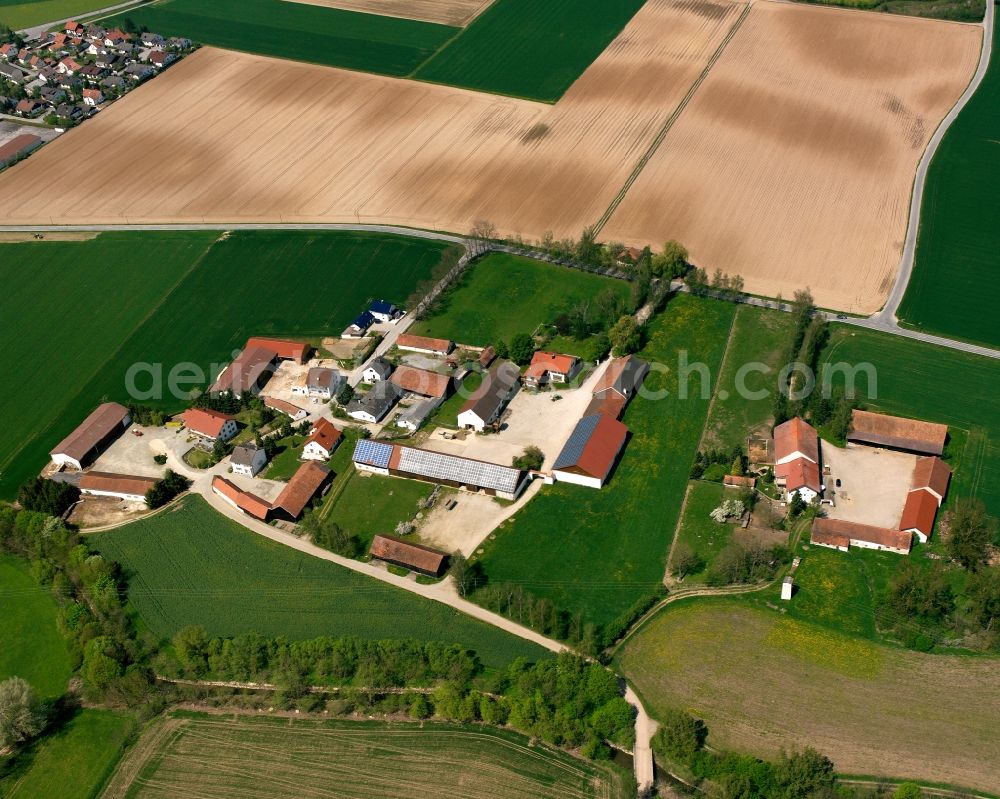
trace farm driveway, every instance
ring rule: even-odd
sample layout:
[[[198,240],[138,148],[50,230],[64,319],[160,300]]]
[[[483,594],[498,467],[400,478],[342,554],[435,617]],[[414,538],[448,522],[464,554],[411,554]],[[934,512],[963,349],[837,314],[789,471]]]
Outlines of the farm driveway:
[[[493,497],[465,492],[446,493],[421,524],[419,532],[420,538],[429,544],[449,552],[460,551],[467,557],[471,556],[485,538],[501,524],[523,508],[538,491],[542,481],[536,479],[525,490],[519,499],[511,505],[500,505]],[[451,511],[444,507],[453,499],[457,504]]]
[[[855,522],[893,528],[899,523],[917,457],[914,455],[865,446],[848,445],[845,450],[823,442],[822,455],[824,466],[830,466],[831,474],[824,476],[828,496],[836,495],[834,508],[826,507],[829,517]],[[842,480],[842,487],[836,488],[835,479]]]
[[[471,434],[462,439],[447,440],[435,431],[423,446],[428,449],[498,463],[506,464],[530,445],[538,446],[546,456],[542,467],[549,470],[591,400],[593,390],[609,363],[610,359],[595,370],[579,388],[566,390],[534,392],[527,390],[520,390],[508,405],[508,415],[499,434],[479,435]]]

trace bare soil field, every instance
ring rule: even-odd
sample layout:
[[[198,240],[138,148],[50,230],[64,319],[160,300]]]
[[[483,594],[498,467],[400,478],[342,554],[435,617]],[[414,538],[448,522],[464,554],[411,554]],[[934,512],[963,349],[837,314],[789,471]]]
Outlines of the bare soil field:
[[[832,758],[839,772],[925,780],[993,791],[1000,782],[1000,740],[995,721],[1000,705],[996,658],[951,656],[892,649],[734,602],[701,600],[676,605],[658,615],[629,640],[616,661],[639,692],[654,718],[669,707],[680,707],[706,720],[710,745],[772,757],[782,748],[789,750],[810,746]]]
[[[668,237],[683,241],[698,265],[744,275],[748,291],[772,296],[808,285],[820,305],[861,313],[873,312],[883,304],[898,265],[914,172],[930,135],[968,83],[978,58],[982,29],[968,25],[757,1],[738,32],[603,230],[603,237],[656,246]]]
[[[493,219],[501,230],[537,239],[549,228],[558,236],[578,234],[600,216],[730,27],[742,5],[701,0],[651,0],[555,106],[446,87],[204,48],[0,177],[0,217],[11,222],[173,222],[306,221],[381,222],[466,232],[475,218]],[[104,173],[101,193],[62,179],[60,193],[27,191],[61,176],[71,164],[98,163],[114,152],[115,168]]]
[[[502,234],[574,236],[603,217],[746,7],[725,0],[651,0],[555,105],[206,48],[0,176],[0,218],[11,223],[381,222],[464,233],[476,219],[491,219]],[[758,1],[603,229],[603,237],[638,244],[683,240],[700,266],[744,275],[748,291],[774,295],[809,285],[820,305],[861,312],[878,309],[897,265],[913,173],[927,138],[974,71],[981,31],[973,26]],[[115,168],[101,175],[102,191],[61,177],[80,163],[98,163],[115,154]],[[35,187],[57,183],[61,191],[38,193]]]
[[[464,27],[495,1],[493,0],[287,0],[290,2],[380,15],[405,18],[453,26]]]

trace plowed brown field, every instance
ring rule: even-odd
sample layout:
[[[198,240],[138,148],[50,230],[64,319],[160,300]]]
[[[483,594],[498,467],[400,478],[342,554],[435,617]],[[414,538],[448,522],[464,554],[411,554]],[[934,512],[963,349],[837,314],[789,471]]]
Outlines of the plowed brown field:
[[[455,26],[465,26],[490,5],[495,0],[287,0],[291,2],[389,16],[405,18]]]
[[[877,310],[885,299],[899,263],[915,169],[931,134],[967,85],[979,56],[981,29],[973,26],[822,8],[758,2],[602,232],[605,237],[654,246],[669,237],[683,241],[698,264],[744,275],[749,291],[772,296],[810,285],[819,304],[864,314]]]
[[[555,106],[445,87],[205,48],[0,176],[0,220],[49,222],[351,221],[392,223],[463,232],[478,218],[493,219],[502,230],[537,238],[550,228],[558,235],[577,235],[600,215],[730,27],[741,5],[652,0]],[[83,165],[108,165],[91,180],[63,180]],[[37,186],[58,183],[58,191],[39,192]]]
[[[367,222],[465,232],[479,217],[494,221],[501,232],[531,237],[576,235],[602,217],[746,7],[726,0],[650,0],[556,105],[548,105],[439,86],[205,48],[0,176],[0,220],[11,223]],[[670,236],[686,242],[698,264],[744,275],[749,290],[776,295],[809,284],[820,303],[857,311],[876,308],[894,269],[915,164],[929,134],[970,78],[978,49],[978,27],[763,2],[754,7],[611,218],[603,237],[658,244]]]

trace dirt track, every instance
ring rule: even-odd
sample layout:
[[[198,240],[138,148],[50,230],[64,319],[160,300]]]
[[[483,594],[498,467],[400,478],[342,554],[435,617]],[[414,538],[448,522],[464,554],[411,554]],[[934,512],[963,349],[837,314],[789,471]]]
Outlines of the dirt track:
[[[405,18],[455,26],[466,26],[495,0],[287,0],[291,2],[389,16]]]
[[[0,215],[8,224],[334,222],[383,223],[464,233],[476,218],[491,219],[504,234],[574,236],[601,217],[745,7],[730,2],[651,0],[555,106],[206,48],[0,176]],[[891,282],[905,223],[909,186],[923,143],[972,74],[980,32],[975,26],[758,2],[610,219],[603,237],[638,243],[680,238],[700,264],[742,274],[750,291],[773,295],[810,285],[819,304],[858,312],[878,308]],[[115,160],[91,180],[66,180],[84,164],[105,164],[112,152]],[[59,192],[38,192],[39,185],[59,185]]]

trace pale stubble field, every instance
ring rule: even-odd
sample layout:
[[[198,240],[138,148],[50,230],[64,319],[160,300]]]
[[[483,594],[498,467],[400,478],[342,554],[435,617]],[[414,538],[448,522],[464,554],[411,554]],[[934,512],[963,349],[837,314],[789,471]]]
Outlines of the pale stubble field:
[[[880,306],[896,266],[914,168],[928,136],[968,82],[978,53],[980,29],[965,25],[757,2],[655,151],[651,146],[744,11],[743,3],[651,0],[555,105],[206,48],[0,176],[0,217],[9,223],[334,222],[385,223],[465,233],[476,219],[490,219],[504,234],[575,236],[602,217],[644,156],[652,155],[601,233],[604,238],[657,245],[669,237],[684,241],[698,265],[744,275],[749,291],[774,295],[809,285],[820,305],[867,312]]]

